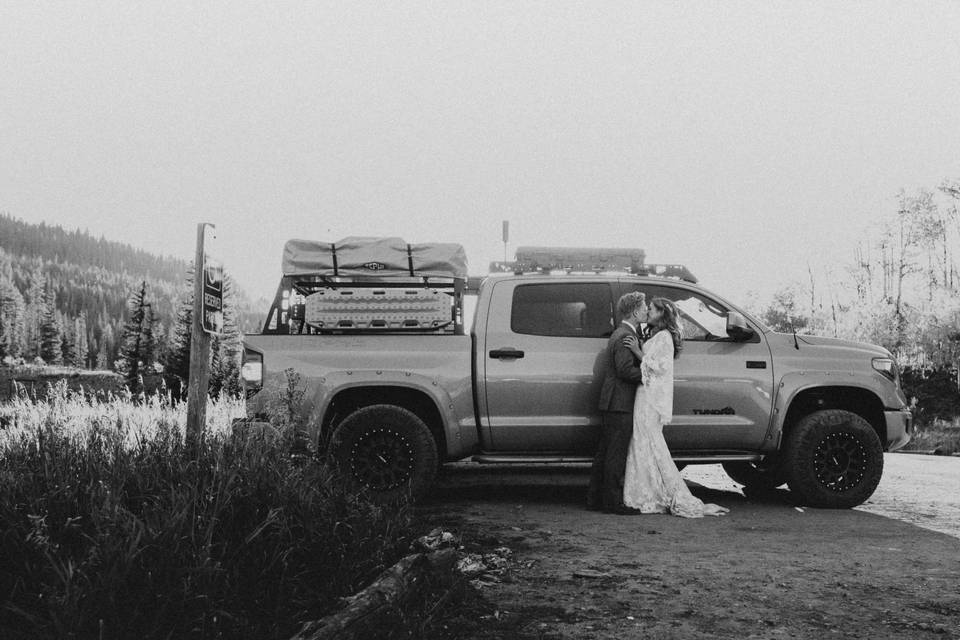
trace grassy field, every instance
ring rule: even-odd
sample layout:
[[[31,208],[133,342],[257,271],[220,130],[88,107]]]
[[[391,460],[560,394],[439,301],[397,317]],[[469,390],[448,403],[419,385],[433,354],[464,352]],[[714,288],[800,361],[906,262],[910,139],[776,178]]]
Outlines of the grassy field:
[[[405,553],[411,538],[411,519],[407,507],[385,510],[337,488],[330,471],[316,456],[296,455],[295,437],[282,430],[277,443],[231,434],[231,420],[243,414],[242,402],[230,400],[209,403],[206,438],[194,452],[184,444],[185,407],[155,397],[138,404],[123,396],[89,401],[62,385],[41,401],[19,398],[0,406],[0,635],[8,640],[24,638],[289,638],[305,620],[320,618]]]

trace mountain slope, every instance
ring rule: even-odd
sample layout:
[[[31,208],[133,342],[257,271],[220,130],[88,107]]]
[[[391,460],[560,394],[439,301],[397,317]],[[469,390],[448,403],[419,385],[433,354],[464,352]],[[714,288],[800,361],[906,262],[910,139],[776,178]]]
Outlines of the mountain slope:
[[[6,214],[0,214],[0,357],[10,355],[32,360],[43,350],[43,325],[45,317],[56,321],[64,342],[62,356],[68,362],[69,342],[78,349],[76,365],[91,368],[111,368],[116,358],[124,321],[128,316],[127,301],[144,281],[153,313],[158,322],[156,333],[161,342],[167,342],[179,307],[190,292],[187,282],[189,263],[185,260],[160,256],[78,230],[71,231],[45,224],[30,224]],[[248,311],[250,305],[241,292],[236,299],[241,329],[253,329],[257,318]]]

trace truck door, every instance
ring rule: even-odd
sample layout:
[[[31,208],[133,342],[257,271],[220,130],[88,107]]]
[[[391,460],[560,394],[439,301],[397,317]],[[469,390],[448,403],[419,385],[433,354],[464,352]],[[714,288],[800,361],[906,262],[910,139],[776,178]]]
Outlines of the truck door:
[[[673,422],[665,426],[664,433],[668,446],[675,455],[682,451],[757,450],[763,442],[769,426],[772,408],[773,382],[772,358],[762,331],[754,326],[755,335],[748,341],[738,342],[726,336],[726,318],[729,308],[701,292],[681,285],[636,283],[626,283],[625,291],[638,290],[645,293],[647,301],[659,296],[673,300],[680,310],[684,339],[682,352],[675,364],[674,413]]]
[[[597,408],[607,340],[613,329],[613,285],[608,281],[579,280],[571,282],[529,283],[507,280],[494,283],[480,358],[485,383],[479,398],[481,419],[485,419],[492,448],[497,451],[551,451],[592,455],[600,430],[600,416]]]

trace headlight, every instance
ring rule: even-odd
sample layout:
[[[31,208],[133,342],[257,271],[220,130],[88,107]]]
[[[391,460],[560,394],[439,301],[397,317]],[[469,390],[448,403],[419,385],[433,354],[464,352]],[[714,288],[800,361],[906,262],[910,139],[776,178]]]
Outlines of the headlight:
[[[897,377],[897,367],[895,361],[891,358],[881,357],[883,358],[872,358],[872,365],[875,370],[887,377],[894,382]]]

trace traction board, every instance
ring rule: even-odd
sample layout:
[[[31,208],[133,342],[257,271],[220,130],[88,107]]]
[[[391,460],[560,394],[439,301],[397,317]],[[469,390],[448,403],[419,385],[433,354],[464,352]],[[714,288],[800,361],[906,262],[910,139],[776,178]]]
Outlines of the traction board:
[[[354,329],[436,329],[452,322],[452,298],[447,294],[434,289],[374,288],[326,288],[305,297],[304,322],[319,330]]]

